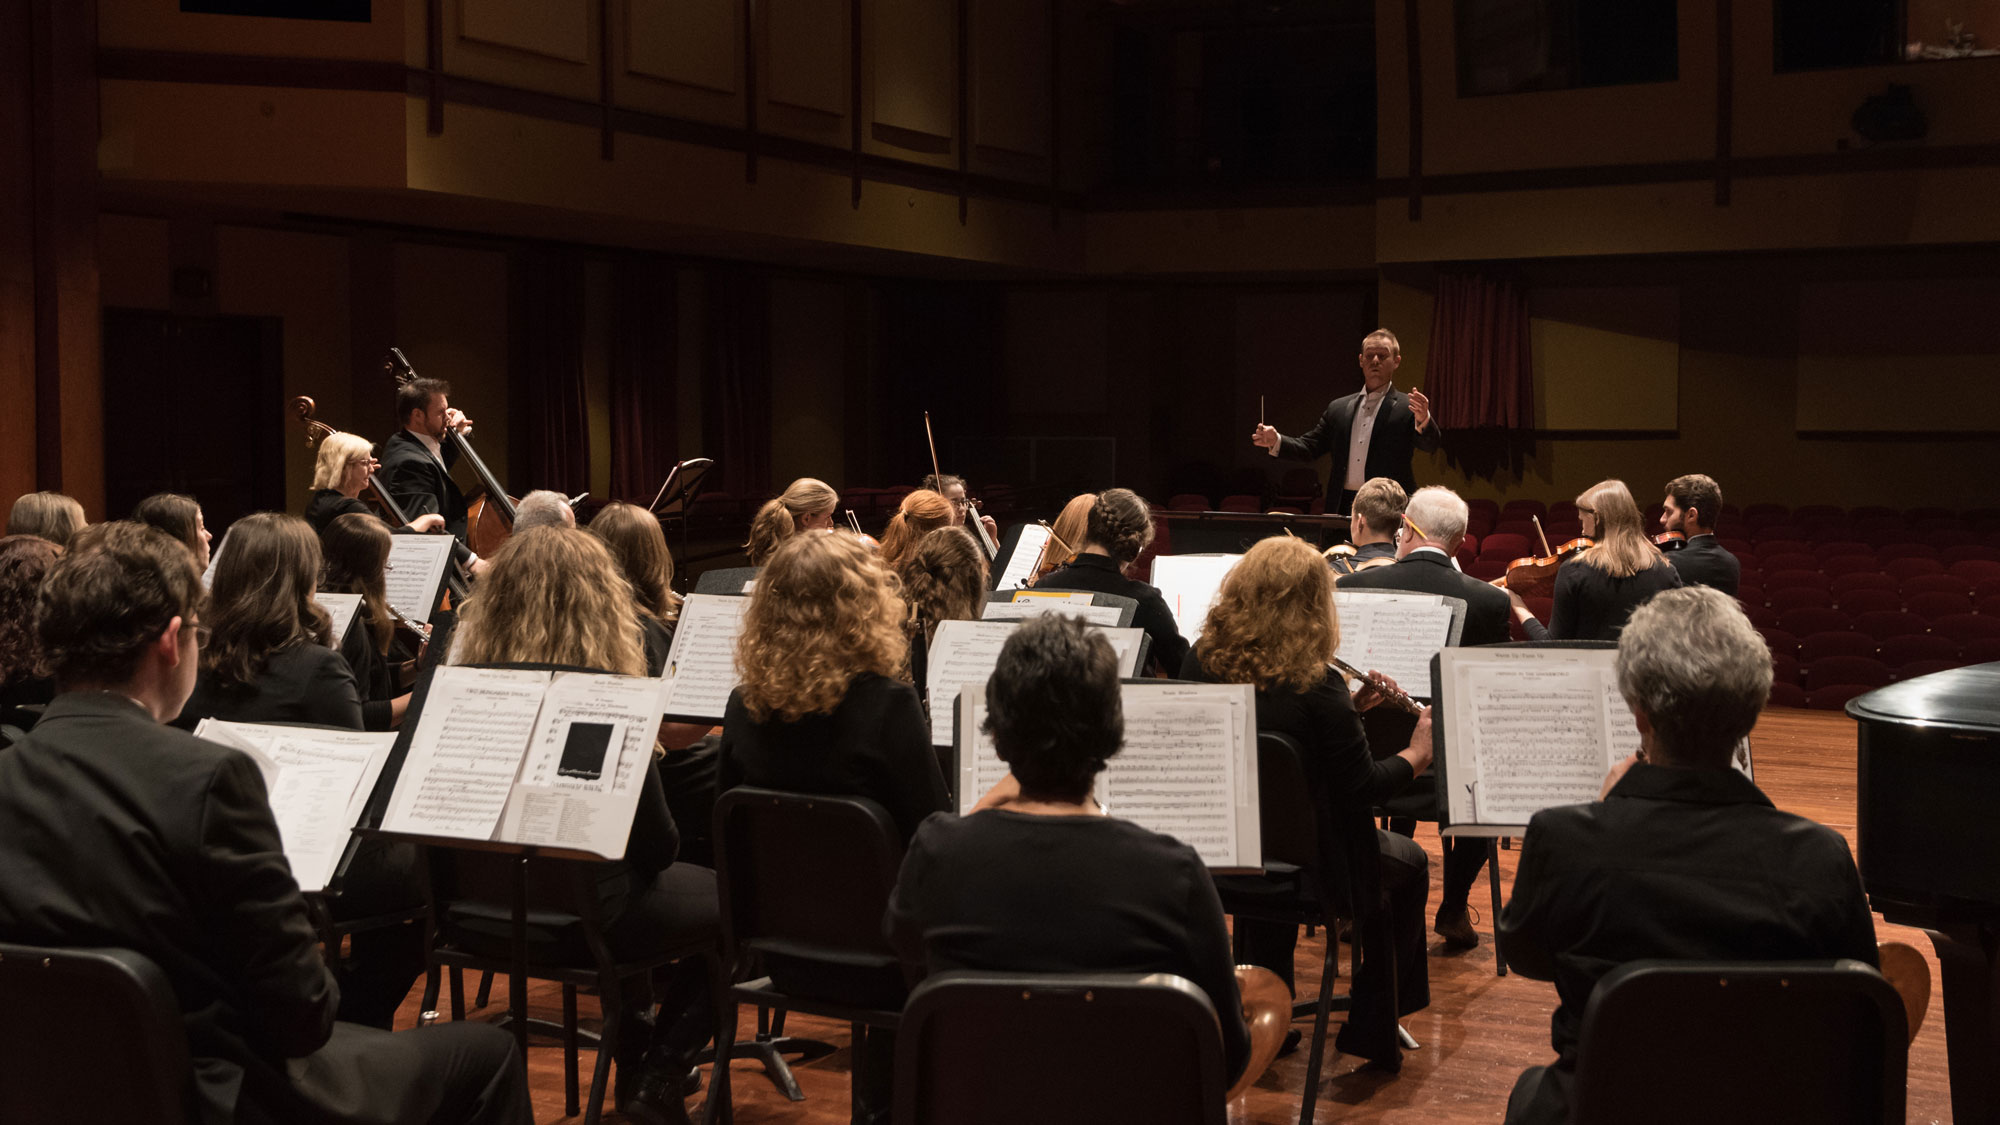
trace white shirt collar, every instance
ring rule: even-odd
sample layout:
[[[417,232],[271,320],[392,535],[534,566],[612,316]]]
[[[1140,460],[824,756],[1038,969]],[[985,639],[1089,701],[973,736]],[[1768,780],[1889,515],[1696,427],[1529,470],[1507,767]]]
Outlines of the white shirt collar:
[[[1435,553],[1448,560],[1452,557],[1440,548],[1430,545],[1424,545],[1412,549],[1406,558],[1426,551]]]
[[[406,428],[406,432],[416,439],[429,451],[432,456],[442,462],[440,441],[430,435],[419,431],[411,430]]]

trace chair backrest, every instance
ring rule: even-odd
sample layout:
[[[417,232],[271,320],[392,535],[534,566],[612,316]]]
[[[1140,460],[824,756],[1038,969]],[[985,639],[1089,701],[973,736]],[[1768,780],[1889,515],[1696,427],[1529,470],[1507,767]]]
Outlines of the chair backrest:
[[[745,593],[745,587],[756,579],[762,567],[739,567],[715,569],[703,572],[697,580],[694,592],[706,594],[741,595]]]
[[[774,977],[787,976],[783,964],[849,966],[863,977],[900,976],[899,962],[883,931],[883,918],[901,866],[904,846],[888,813],[876,802],[860,797],[810,795],[739,786],[720,795],[714,813],[715,855],[724,938],[732,952],[760,952]],[[877,980],[856,986],[871,991]],[[842,997],[856,1003],[868,1002],[861,997]]]
[[[1262,853],[1265,863],[1277,862],[1316,871],[1321,863],[1319,833],[1314,804],[1303,768],[1301,750],[1294,739],[1281,733],[1261,732],[1258,736],[1259,791]]]
[[[1131,1121],[1159,1125],[1220,1125],[1226,1118],[1224,1098],[1228,1084],[1217,1017],[1209,998],[1189,981],[1171,974],[947,974],[928,979],[910,995],[897,1036],[894,1119],[907,1125],[1015,1125],[1020,1122],[1054,1125]]]
[[[10,1121],[143,1122],[176,1125],[187,1120],[193,1073],[182,1015],[172,986],[158,966],[140,954],[120,949],[57,949],[0,943],[0,1007],[7,1015],[0,1023],[0,1114]]]
[[[1907,1055],[1906,1016],[1896,991],[1876,970],[1859,961],[1765,963],[1642,961],[1622,965],[1599,981],[1584,1011],[1572,1119],[1579,1124],[1710,1121],[1900,1122],[1904,1120]]]

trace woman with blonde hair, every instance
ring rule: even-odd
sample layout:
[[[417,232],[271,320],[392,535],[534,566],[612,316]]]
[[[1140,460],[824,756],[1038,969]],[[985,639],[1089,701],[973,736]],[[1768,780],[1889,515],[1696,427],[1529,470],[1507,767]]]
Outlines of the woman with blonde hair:
[[[903,563],[914,551],[919,540],[931,532],[951,525],[953,512],[952,504],[939,493],[925,489],[917,489],[904,496],[883,534],[880,545],[880,554],[884,563],[892,572],[900,570]]]
[[[1424,711],[1405,749],[1378,761],[1371,752],[1357,712],[1373,707],[1394,683],[1376,673],[1357,696],[1329,666],[1340,640],[1332,572],[1316,549],[1294,537],[1273,537],[1255,544],[1226,576],[1197,643],[1181,669],[1183,678],[1254,686],[1258,732],[1286,734],[1297,743],[1312,800],[1345,863],[1362,947],[1362,967],[1353,984],[1351,1016],[1336,1039],[1337,1049],[1392,1069],[1401,1065],[1396,1019],[1429,1005],[1424,922],[1429,885],[1427,856],[1411,839],[1376,829],[1370,814],[1375,804],[1407,787],[1432,761],[1429,712]],[[1236,922],[1245,956],[1292,983],[1297,926],[1243,918]]]
[[[571,527],[543,526],[513,533],[489,560],[489,568],[461,611],[450,660],[452,664],[545,663],[572,665],[620,675],[643,676],[646,672],[638,605],[616,559],[601,537]],[[602,865],[605,941],[616,959],[635,959],[686,934],[720,926],[714,872],[707,868],[679,861],[681,834],[667,802],[657,752],[650,756],[623,859]],[[622,1013],[615,1100],[619,1112],[644,1120],[685,1120],[679,1086],[708,1037],[711,1012],[704,969],[694,961],[676,962],[654,985],[660,996],[659,1019],[648,1027],[648,1000],[642,995]]]
[[[5,530],[6,535],[33,535],[67,548],[72,537],[87,524],[81,504],[73,498],[57,492],[40,491],[25,494],[17,498],[11,508]]]
[[[752,566],[762,566],[783,542],[800,532],[831,529],[839,496],[832,487],[815,478],[796,479],[777,497],[765,503],[753,517],[744,549]]]
[[[1555,579],[1551,620],[1545,628],[1516,592],[1508,590],[1515,616],[1531,640],[1615,640],[1633,611],[1661,590],[1682,586],[1678,572],[1645,535],[1641,514],[1625,483],[1605,479],[1575,498],[1584,534],[1596,543],[1561,563]]]
[[[316,456],[311,498],[302,516],[318,532],[323,532],[332,521],[345,514],[356,513],[375,515],[375,510],[359,499],[360,492],[368,486],[371,472],[380,464],[374,458],[372,445],[364,438],[354,434],[337,431],[321,439]],[[445,526],[444,516],[434,512],[415,516],[407,526],[417,532],[442,531]]]

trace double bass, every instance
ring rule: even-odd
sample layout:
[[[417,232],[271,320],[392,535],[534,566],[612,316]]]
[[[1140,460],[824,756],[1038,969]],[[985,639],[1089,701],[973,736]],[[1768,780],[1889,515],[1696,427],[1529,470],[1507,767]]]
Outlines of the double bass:
[[[466,543],[475,554],[486,557],[499,547],[511,533],[516,517],[515,501],[474,450],[466,433],[448,428],[442,440],[453,444],[461,456],[473,469],[481,484],[481,491],[467,503]],[[418,373],[399,347],[391,347],[385,361],[385,368],[400,387],[416,379]]]

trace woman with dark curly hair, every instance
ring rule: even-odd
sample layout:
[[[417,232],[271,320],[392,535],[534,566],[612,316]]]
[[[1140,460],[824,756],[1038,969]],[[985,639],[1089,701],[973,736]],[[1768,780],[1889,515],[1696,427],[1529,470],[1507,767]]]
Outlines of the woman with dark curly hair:
[[[1036,581],[1037,590],[1075,590],[1106,593],[1134,598],[1140,603],[1132,625],[1145,630],[1150,640],[1150,664],[1171,675],[1180,667],[1189,647],[1158,588],[1126,576],[1125,571],[1154,538],[1154,526],[1148,504],[1129,489],[1115,488],[1099,493],[1089,511],[1081,543],[1071,542],[1078,554],[1071,562]]]
[[[23,534],[0,537],[0,710],[48,703],[54,698],[55,686],[36,632],[36,604],[41,581],[64,549],[39,536]]]
[[[1382,698],[1376,682],[1352,697],[1345,681],[1328,666],[1340,643],[1332,572],[1318,551],[1295,537],[1273,537],[1255,544],[1226,576],[1201,634],[1181,670],[1183,678],[1255,686],[1258,730],[1288,735],[1300,746],[1304,771],[1324,829],[1346,865],[1363,954],[1349,1018],[1336,1041],[1337,1049],[1393,1069],[1401,1064],[1395,1020],[1429,1005],[1424,920],[1429,887],[1427,856],[1411,839],[1375,829],[1370,813],[1374,804],[1406,787],[1432,760],[1430,717],[1425,710],[1404,750],[1378,761],[1370,751],[1358,714]],[[1252,962],[1272,969],[1291,985],[1297,926],[1243,918],[1236,921],[1244,954]]]

